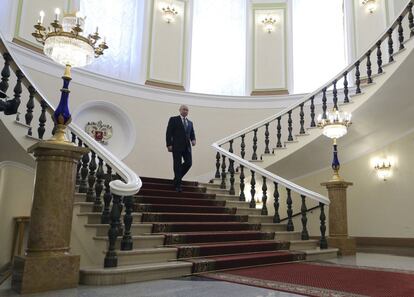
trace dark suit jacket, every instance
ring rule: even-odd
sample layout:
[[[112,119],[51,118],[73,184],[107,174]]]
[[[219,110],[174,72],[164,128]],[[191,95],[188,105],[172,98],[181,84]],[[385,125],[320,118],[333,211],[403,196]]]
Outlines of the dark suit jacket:
[[[170,117],[168,124],[166,134],[166,146],[173,146],[173,151],[184,151],[187,149],[191,150],[191,145],[190,141],[195,140],[195,136],[193,124],[187,117],[188,127],[186,132],[184,126],[180,116]]]

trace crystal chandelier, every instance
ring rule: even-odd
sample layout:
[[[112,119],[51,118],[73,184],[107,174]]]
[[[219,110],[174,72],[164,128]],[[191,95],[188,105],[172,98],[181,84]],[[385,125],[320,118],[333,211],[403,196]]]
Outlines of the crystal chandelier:
[[[362,3],[366,8],[368,12],[372,14],[376,9],[377,8],[377,4],[376,0],[364,0]]]
[[[271,17],[269,17],[264,19],[263,18],[262,22],[264,26],[264,28],[269,34],[274,30],[275,22],[276,24],[276,19]]]
[[[35,30],[32,34],[36,41],[42,44],[44,53],[54,61],[66,67],[63,77],[64,84],[61,90],[61,96],[59,104],[55,111],[53,118],[56,126],[55,134],[50,141],[59,142],[68,142],[65,133],[66,125],[70,124],[71,118],[68,105],[69,89],[68,89],[71,78],[70,71],[71,67],[82,67],[91,64],[95,58],[101,56],[108,47],[105,40],[98,45],[98,40],[102,39],[100,38],[97,27],[95,33],[83,36],[85,17],[81,17],[80,13],[65,13],[61,22],[59,21],[60,13],[60,8],[55,9],[55,16],[54,20],[47,29],[43,24],[45,15],[44,11],[40,11],[38,22],[34,26]]]
[[[175,17],[178,13],[178,11],[172,5],[167,5],[167,6],[162,8],[163,13],[163,17],[166,22],[169,23],[173,22],[175,18]]]
[[[338,157],[337,144],[337,139],[347,135],[348,127],[352,124],[351,119],[351,114],[345,112],[339,111],[334,108],[333,110],[328,112],[324,115],[320,114],[317,119],[318,127],[322,128],[323,132],[322,133],[327,137],[333,139],[333,155],[332,168],[334,172],[332,179],[334,181],[340,181],[342,180],[339,174],[340,165]]]

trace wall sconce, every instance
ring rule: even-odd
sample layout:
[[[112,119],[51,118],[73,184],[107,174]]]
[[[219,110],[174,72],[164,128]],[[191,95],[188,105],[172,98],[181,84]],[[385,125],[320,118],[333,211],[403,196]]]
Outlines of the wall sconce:
[[[375,11],[377,7],[377,3],[376,0],[363,0],[362,3],[366,8],[369,13],[371,14]]]
[[[379,159],[374,161],[375,165],[374,167],[377,173],[377,176],[385,181],[390,177],[392,173],[391,170],[392,165],[390,160],[388,159]]]
[[[163,13],[163,17],[164,19],[168,24],[174,21],[175,17],[178,13],[178,12],[172,5],[172,1],[171,4],[166,6],[162,8]]]
[[[264,29],[270,34],[274,29],[276,23],[276,19],[271,17],[270,17],[263,19],[262,22],[264,26]]]

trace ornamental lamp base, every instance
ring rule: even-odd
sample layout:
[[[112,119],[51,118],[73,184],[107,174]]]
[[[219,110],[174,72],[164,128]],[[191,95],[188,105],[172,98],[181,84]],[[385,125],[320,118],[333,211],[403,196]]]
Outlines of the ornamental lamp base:
[[[63,144],[74,146],[77,145],[69,141],[66,135],[66,125],[61,124],[57,124],[56,126],[54,135],[49,139],[47,141],[48,143]]]

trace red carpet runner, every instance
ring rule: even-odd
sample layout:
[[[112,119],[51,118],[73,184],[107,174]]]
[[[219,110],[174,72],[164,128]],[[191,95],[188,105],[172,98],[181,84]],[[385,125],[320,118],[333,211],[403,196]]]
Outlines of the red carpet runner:
[[[275,239],[275,232],[262,232],[260,224],[248,223],[248,215],[236,215],[236,208],[225,208],[225,201],[216,200],[216,194],[206,194],[206,187],[201,187],[195,182],[183,182],[183,192],[179,193],[175,191],[171,180],[152,178],[143,178],[143,187],[135,199],[134,210],[142,213],[142,223],[152,223],[152,234],[161,234],[165,236],[164,246],[177,247],[177,258],[186,261],[193,262],[192,272],[197,273],[224,269],[244,267],[274,263],[281,263],[305,259],[305,254],[301,252],[295,252],[289,251],[290,242]]]
[[[397,297],[414,297],[414,272],[402,271],[397,271],[373,268],[360,268],[353,266],[342,266],[331,264],[307,263],[289,263],[251,268],[247,268],[228,271],[224,273],[212,273],[203,275],[205,277],[248,285],[284,291],[309,296],[321,296],[350,297],[354,296]]]

